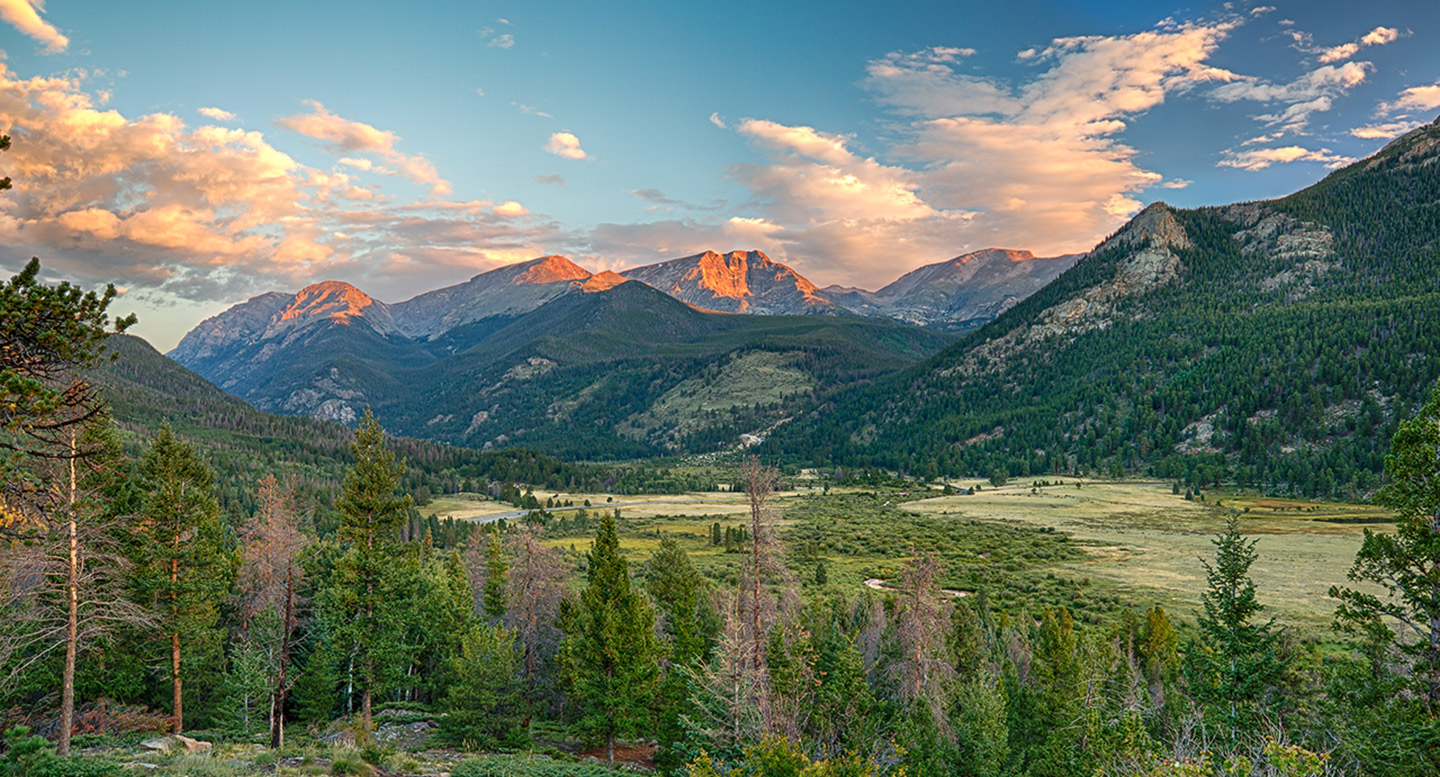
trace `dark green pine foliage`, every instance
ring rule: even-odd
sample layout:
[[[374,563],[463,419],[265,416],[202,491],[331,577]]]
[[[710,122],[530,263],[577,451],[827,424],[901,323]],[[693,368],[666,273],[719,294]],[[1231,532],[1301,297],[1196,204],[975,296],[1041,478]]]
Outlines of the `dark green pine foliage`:
[[[1283,663],[1280,653],[1281,631],[1274,626],[1273,620],[1257,621],[1263,609],[1248,571],[1257,557],[1254,540],[1246,540],[1239,527],[1238,518],[1231,517],[1224,532],[1212,540],[1216,548],[1215,564],[1205,563],[1208,588],[1201,595],[1203,611],[1198,617],[1199,639],[1187,649],[1185,673],[1193,697],[1204,706],[1207,721],[1214,725],[1221,740],[1233,746],[1255,731],[1281,678]]]
[[[1399,426],[1386,459],[1386,481],[1379,500],[1399,513],[1395,533],[1377,534],[1367,529],[1348,578],[1371,587],[1367,590],[1332,587],[1329,594],[1341,601],[1336,618],[1341,627],[1366,639],[1363,651],[1372,669],[1359,685],[1364,690],[1389,687],[1398,692],[1366,699],[1356,707],[1363,718],[1374,717],[1372,725],[1359,727],[1357,744],[1386,760],[1415,764],[1420,770],[1440,771],[1440,684],[1440,387],[1437,383],[1423,409]],[[1409,632],[1419,638],[1402,638],[1398,632]],[[1390,657],[1397,654],[1403,658],[1398,667]]]
[[[645,575],[645,589],[663,617],[667,667],[658,692],[659,713],[657,763],[663,770],[678,770],[687,762],[678,746],[685,734],[680,720],[688,693],[687,674],[710,659],[721,624],[718,615],[709,604],[704,579],[676,540],[666,536],[649,562]]]
[[[461,649],[451,660],[450,670],[452,677],[447,699],[448,713],[441,723],[441,739],[469,750],[489,750],[521,747],[529,742],[525,727],[530,711],[525,701],[517,639],[514,632],[498,625],[476,624],[467,629],[461,641]]]
[[[645,599],[632,588],[627,561],[621,556],[615,517],[606,513],[588,555],[587,584],[577,600],[567,600],[561,608],[560,623],[564,638],[559,657],[567,690],[572,701],[576,725],[581,732],[606,743],[607,761],[613,765],[615,738],[645,733],[652,724],[651,708],[658,678],[660,649],[654,634],[655,616]]]
[[[405,466],[385,444],[385,435],[375,417],[367,410],[351,447],[354,463],[346,475],[336,505],[342,516],[338,535],[349,548],[339,561],[332,582],[339,607],[346,616],[339,632],[355,659],[355,683],[361,694],[361,717],[366,732],[370,729],[373,695],[393,684],[383,673],[395,666],[404,625],[395,618],[388,590],[394,584],[395,545],[399,530],[406,518],[412,501],[396,494]]]
[[[138,600],[154,607],[158,616],[157,641],[163,643],[165,673],[169,681],[173,730],[182,731],[184,719],[184,681],[191,680],[191,701],[199,699],[202,714],[209,711],[216,684],[207,680],[221,675],[223,631],[219,626],[220,604],[229,591],[234,567],[233,555],[226,548],[210,468],[192,446],[176,438],[167,425],[162,425],[138,466],[142,506],[131,536],[131,555],[136,563],[134,583]]]
[[[498,531],[491,531],[487,550],[486,575],[484,582],[482,605],[482,614],[496,623],[505,615],[507,608],[506,590],[507,586],[507,568]]]

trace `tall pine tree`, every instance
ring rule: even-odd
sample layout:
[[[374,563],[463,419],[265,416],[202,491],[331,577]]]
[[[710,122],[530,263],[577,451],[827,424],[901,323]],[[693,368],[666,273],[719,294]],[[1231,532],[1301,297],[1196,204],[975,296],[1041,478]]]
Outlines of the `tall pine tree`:
[[[561,627],[565,635],[560,657],[565,683],[572,698],[579,730],[606,742],[607,763],[613,766],[615,738],[645,732],[651,722],[651,704],[657,682],[659,648],[654,634],[655,616],[645,599],[632,588],[627,561],[621,556],[615,517],[606,513],[588,556],[587,585],[576,601],[567,601],[561,611]]]
[[[1213,540],[1216,550],[1215,564],[1205,564],[1208,587],[1202,594],[1203,611],[1198,618],[1199,642],[1191,644],[1186,656],[1186,674],[1193,696],[1204,705],[1209,721],[1218,727],[1222,740],[1234,745],[1246,731],[1252,731],[1267,707],[1268,696],[1279,681],[1283,666],[1278,647],[1282,635],[1271,620],[1257,621],[1262,609],[1248,570],[1257,557],[1254,540],[1245,540],[1236,518],[1231,517],[1224,532]]]
[[[351,448],[355,460],[342,483],[342,493],[336,505],[341,514],[339,536],[349,547],[337,566],[332,584],[339,607],[346,616],[341,635],[354,658],[355,682],[361,692],[361,714],[363,733],[367,738],[372,724],[373,694],[385,686],[385,660],[394,656],[400,625],[387,615],[385,590],[388,584],[387,573],[395,558],[393,547],[412,501],[396,494],[405,467],[385,445],[385,434],[368,407]]]
[[[218,676],[223,634],[219,626],[219,603],[228,592],[233,563],[225,548],[211,469],[192,446],[176,437],[167,424],[160,428],[137,468],[144,494],[139,519],[133,536],[137,566],[136,583],[140,600],[153,604],[158,611],[161,635],[168,644],[172,702],[172,730],[178,734],[184,728],[183,677]]]

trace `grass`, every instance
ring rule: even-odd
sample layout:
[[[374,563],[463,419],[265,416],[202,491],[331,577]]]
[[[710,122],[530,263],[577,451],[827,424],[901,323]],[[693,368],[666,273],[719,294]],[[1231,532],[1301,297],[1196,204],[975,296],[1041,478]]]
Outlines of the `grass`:
[[[1346,583],[1345,576],[1360,545],[1363,528],[1388,532],[1388,512],[1371,506],[1275,499],[1222,491],[1206,493],[1206,502],[1190,501],[1172,493],[1168,483],[1084,481],[1079,489],[1072,478],[1062,486],[1034,487],[1028,484],[984,489],[974,495],[935,497],[906,504],[905,510],[934,519],[968,519],[1052,528],[1071,536],[1086,552],[1085,556],[1058,565],[1057,572],[1110,581],[1120,596],[1143,603],[1147,599],[1181,611],[1196,607],[1205,582],[1202,560],[1213,558],[1212,539],[1231,514],[1239,514],[1242,532],[1257,540],[1258,558],[1251,570],[1260,598],[1281,620],[1310,628],[1325,628],[1336,603],[1326,595],[1330,585]]]
[[[811,488],[777,494],[774,500],[791,567],[798,581],[812,581],[816,565],[824,560],[831,591],[853,594],[871,578],[892,587],[913,551],[935,550],[946,567],[943,588],[984,594],[993,606],[1014,611],[1065,605],[1090,622],[1107,619],[1124,607],[1145,608],[1157,603],[1183,616],[1196,608],[1205,583],[1202,561],[1214,557],[1212,541],[1230,515],[1239,515],[1242,531],[1258,540],[1259,558],[1251,569],[1262,602],[1282,621],[1313,632],[1327,628],[1335,603],[1326,596],[1330,585],[1343,584],[1365,529],[1390,532],[1389,513],[1373,506],[1270,498],[1222,490],[1192,502],[1172,493],[1170,483],[1060,479],[1061,485],[1017,483],[995,489],[984,481],[953,481],[959,491],[980,485],[978,493],[943,496],[936,490],[871,494],[853,489],[822,494]],[[738,573],[744,557],[709,543],[710,525],[739,526],[748,522],[748,508],[740,494],[723,493],[640,497],[568,494],[559,497],[608,509],[620,504],[622,552],[640,570],[666,536],[676,539],[707,578],[728,585]],[[549,544],[569,552],[577,566],[590,541],[588,531],[550,537]]]

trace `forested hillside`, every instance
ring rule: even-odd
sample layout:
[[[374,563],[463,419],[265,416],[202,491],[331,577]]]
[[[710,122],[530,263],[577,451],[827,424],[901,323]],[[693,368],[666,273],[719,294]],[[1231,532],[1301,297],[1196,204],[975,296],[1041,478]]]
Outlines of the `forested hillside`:
[[[112,335],[104,347],[116,358],[105,361],[91,373],[119,428],[127,432],[128,447],[135,451],[163,424],[168,424],[177,436],[198,446],[215,469],[223,507],[240,515],[254,510],[255,484],[266,474],[292,478],[311,497],[327,507],[349,465],[354,431],[340,423],[262,412],[159,354],[143,340],[126,335]],[[705,485],[635,466],[592,466],[569,463],[518,447],[496,452],[481,452],[398,436],[387,443],[405,462],[402,486],[423,505],[434,495],[467,491],[497,494],[518,484],[572,490],[627,492],[676,491]]]
[[[1081,472],[1141,472],[1198,483],[1221,480],[1318,496],[1369,494],[1378,484],[1384,448],[1397,420],[1412,412],[1440,372],[1440,295],[1433,280],[1440,269],[1440,124],[1430,124],[1304,191],[1279,200],[1185,211],[1154,205],[1048,286],[985,327],[916,368],[845,394],[782,429],[767,450],[794,460],[893,467],[921,476],[1002,471],[1015,475]]]

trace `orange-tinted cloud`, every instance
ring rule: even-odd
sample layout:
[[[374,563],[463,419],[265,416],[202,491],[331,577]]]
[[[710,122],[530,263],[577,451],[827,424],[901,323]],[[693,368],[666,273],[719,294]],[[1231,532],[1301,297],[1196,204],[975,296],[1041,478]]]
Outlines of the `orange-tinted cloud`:
[[[884,157],[861,152],[855,139],[813,128],[750,118],[734,128],[767,154],[764,163],[737,165],[731,175],[756,194],[756,209],[726,223],[703,228],[714,241],[743,233],[781,260],[802,268],[824,265],[826,281],[872,286],[892,280],[902,270],[992,245],[1026,248],[1043,255],[1087,250],[1141,207],[1138,192],[1167,182],[1162,175],[1138,166],[1134,151],[1117,139],[1130,118],[1162,103],[1169,95],[1239,78],[1207,61],[1238,21],[1227,20],[1206,24],[1170,24],[1134,35],[1059,39],[1021,55],[1039,69],[1030,81],[1018,86],[965,71],[969,48],[937,47],[915,52],[893,52],[869,63],[863,85],[901,119]],[[655,238],[679,246],[679,227],[696,228],[687,220],[632,228],[611,225],[597,235],[598,246],[618,246]]]
[[[544,149],[549,153],[569,159],[580,160],[585,160],[589,156],[583,149],[577,136],[569,132],[557,132],[552,134]]]
[[[61,53],[68,49],[69,39],[41,16],[44,10],[44,0],[0,0],[0,18],[14,27],[19,31],[45,45],[44,53],[50,54]]]
[[[191,126],[175,115],[160,113],[132,117],[101,108],[78,77],[21,78],[0,62],[0,131],[13,136],[13,146],[2,158],[15,187],[0,198],[0,238],[17,253],[41,255],[48,270],[84,283],[116,282],[152,299],[234,301],[269,288],[295,288],[323,275],[363,283],[369,278],[385,278],[387,294],[415,293],[459,280],[519,256],[542,255],[562,240],[557,226],[541,218],[527,217],[519,203],[455,202],[432,198],[413,200],[377,196],[378,185],[354,177],[392,168],[414,179],[441,181],[425,159],[398,153],[384,131],[368,131],[320,109],[311,114],[321,121],[300,124],[336,147],[378,156],[380,164],[347,163],[344,172],[307,167],[276,147],[260,132],[209,125]]]
[[[424,157],[404,154],[395,148],[400,139],[394,132],[381,130],[371,125],[339,116],[331,112],[319,101],[308,100],[311,112],[282,118],[276,121],[277,125],[322,142],[333,154],[369,153],[377,155],[386,161],[387,165],[373,168],[378,172],[404,177],[418,184],[429,186],[435,196],[448,196],[454,192],[449,182],[440,177],[434,165]],[[342,158],[340,162],[354,164],[351,158]]]

